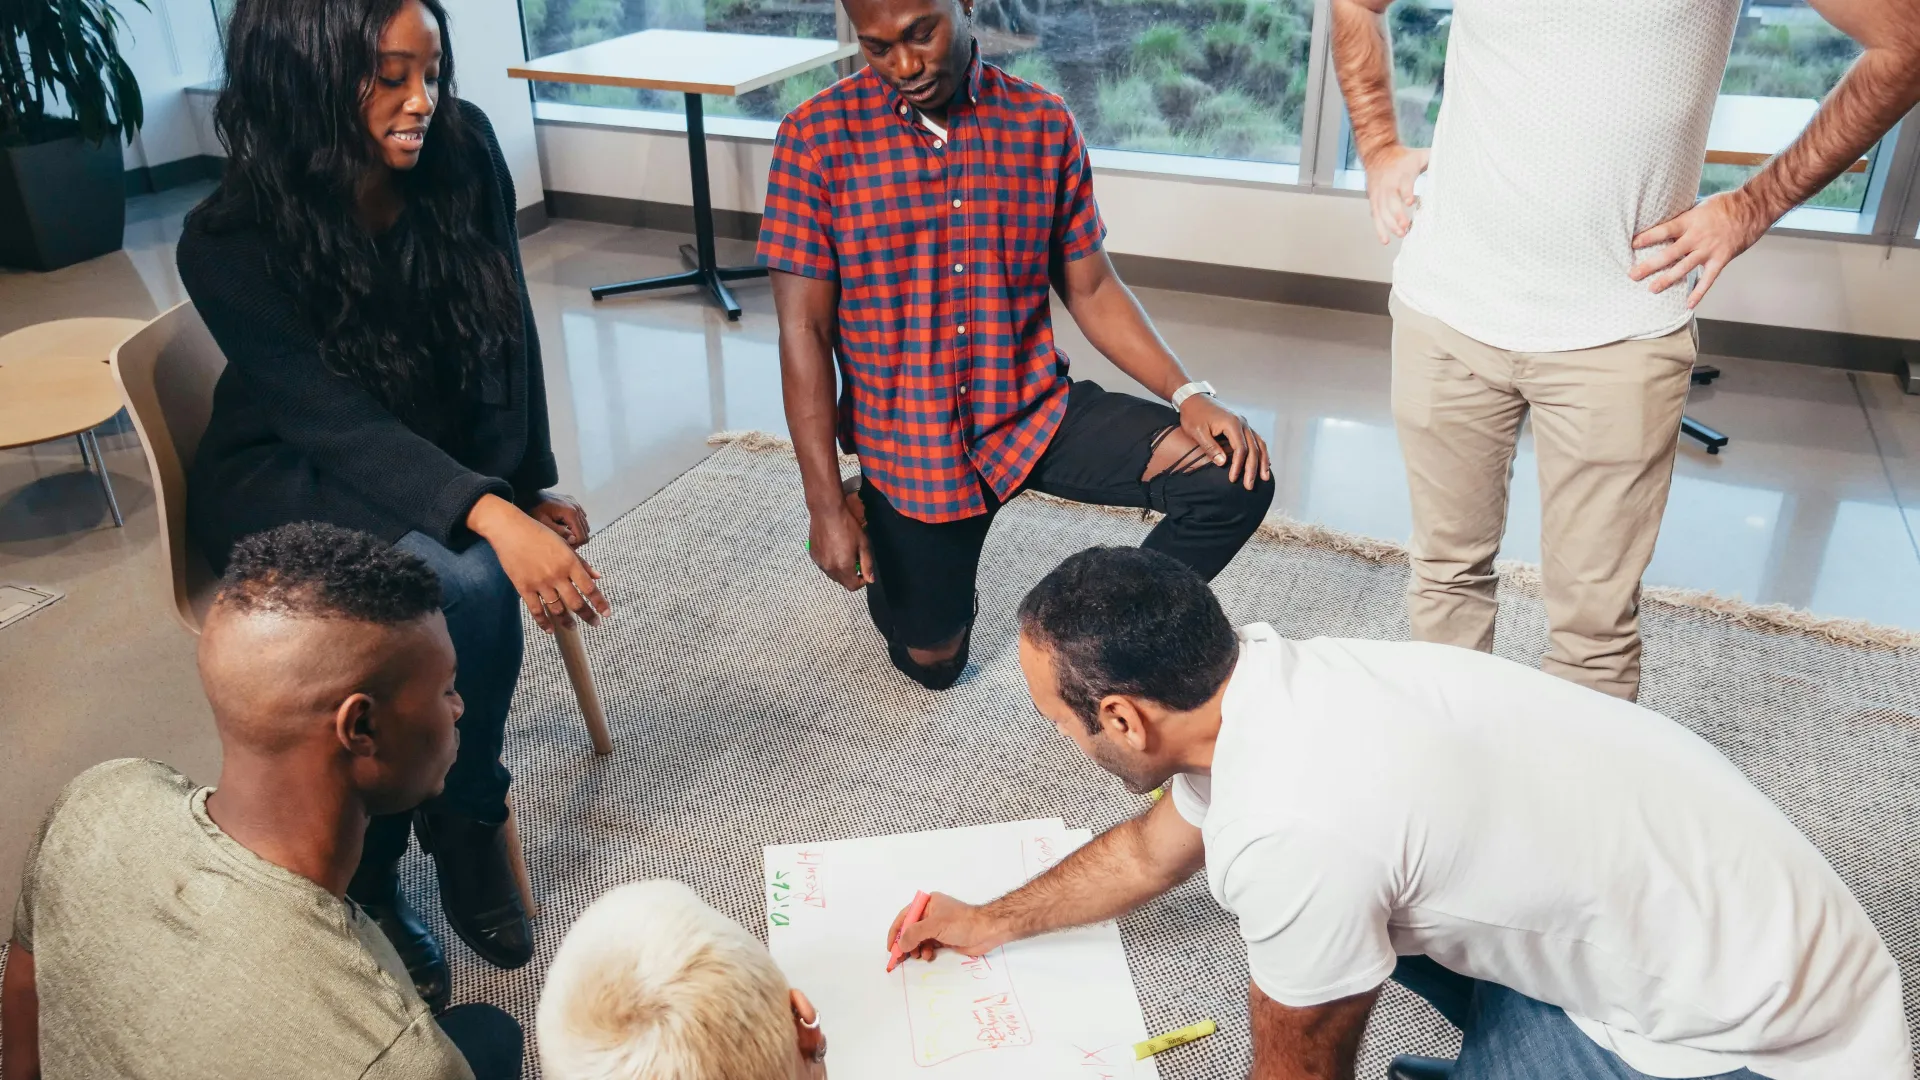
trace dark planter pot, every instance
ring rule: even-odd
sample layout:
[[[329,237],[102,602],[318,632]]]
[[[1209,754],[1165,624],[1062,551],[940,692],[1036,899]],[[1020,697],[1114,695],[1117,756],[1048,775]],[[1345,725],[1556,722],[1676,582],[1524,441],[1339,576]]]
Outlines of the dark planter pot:
[[[125,188],[122,152],[117,138],[96,146],[74,136],[37,144],[0,149],[0,265],[43,271],[53,270],[121,249],[125,225]]]

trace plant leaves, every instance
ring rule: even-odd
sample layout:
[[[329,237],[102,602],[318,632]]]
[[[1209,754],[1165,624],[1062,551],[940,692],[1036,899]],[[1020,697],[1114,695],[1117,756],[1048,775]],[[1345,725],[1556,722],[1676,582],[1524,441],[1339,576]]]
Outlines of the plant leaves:
[[[126,24],[111,0],[0,0],[0,141],[40,141],[74,125],[82,137],[97,144],[115,136],[130,140],[144,121],[144,105],[137,79],[120,53],[117,39]],[[130,0],[145,10],[149,0]]]

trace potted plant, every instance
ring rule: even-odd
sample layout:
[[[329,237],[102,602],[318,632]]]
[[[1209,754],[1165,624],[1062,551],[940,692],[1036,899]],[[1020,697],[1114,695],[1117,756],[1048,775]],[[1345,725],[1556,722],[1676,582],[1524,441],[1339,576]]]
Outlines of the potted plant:
[[[144,119],[138,82],[117,48],[116,35],[124,26],[110,0],[0,0],[0,264],[47,271],[120,249],[126,212],[121,138],[131,139]]]

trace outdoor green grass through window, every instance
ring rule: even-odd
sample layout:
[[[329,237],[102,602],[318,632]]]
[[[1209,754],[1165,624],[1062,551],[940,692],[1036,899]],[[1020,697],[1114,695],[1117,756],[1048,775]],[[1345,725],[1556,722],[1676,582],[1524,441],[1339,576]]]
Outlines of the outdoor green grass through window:
[[[1749,4],[1737,29],[1721,94],[1818,101],[1829,92],[1861,52],[1859,44],[1829,24],[1804,1],[1774,5]],[[1846,173],[1831,183],[1804,205],[1863,212],[1869,173]],[[1759,166],[1708,164],[1704,169],[1700,190],[1702,197],[1735,188],[1758,170]],[[1878,154],[1879,144],[1869,154]]]
[[[1298,163],[1312,18],[1312,0],[990,0],[976,9],[976,27],[983,55],[995,64],[1060,94],[1074,113],[1090,146],[1127,150],[1287,163]]]
[[[1130,150],[1291,163],[1298,161],[1313,0],[985,0],[976,6],[976,31],[986,59],[1061,95],[1070,104],[1090,145]],[[831,38],[835,27],[833,0],[521,0],[530,56],[541,56],[652,27]],[[707,98],[708,113],[777,119],[834,79],[825,67],[737,99]],[[678,112],[678,96],[626,89],[538,83],[537,100]]]

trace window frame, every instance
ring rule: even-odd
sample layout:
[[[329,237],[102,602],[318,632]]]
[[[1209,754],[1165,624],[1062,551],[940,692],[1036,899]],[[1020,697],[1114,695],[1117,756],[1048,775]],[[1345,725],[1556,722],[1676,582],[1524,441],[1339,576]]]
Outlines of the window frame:
[[[1365,198],[1365,190],[1339,185],[1350,132],[1345,106],[1331,62],[1331,0],[1313,0],[1298,168],[1280,163],[1124,150],[1088,145],[1097,172],[1141,175],[1348,198]],[[1775,224],[1768,235],[1895,247],[1920,248],[1920,106],[1916,106],[1889,133],[1881,145],[1860,216],[1871,223],[1855,231],[1827,230]],[[581,124],[592,111],[613,114],[593,126],[665,131],[684,130],[685,120],[676,112],[567,104],[565,116],[535,98],[531,82],[526,89],[536,122]],[[835,38],[842,43],[857,42],[842,4],[835,2]],[[744,127],[732,138],[772,140],[771,128]],[[530,47],[524,12],[519,0],[514,0],[524,55]],[[842,76],[865,64],[859,54],[834,66]],[[1295,180],[1259,177],[1262,171],[1295,173]]]

